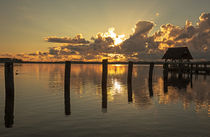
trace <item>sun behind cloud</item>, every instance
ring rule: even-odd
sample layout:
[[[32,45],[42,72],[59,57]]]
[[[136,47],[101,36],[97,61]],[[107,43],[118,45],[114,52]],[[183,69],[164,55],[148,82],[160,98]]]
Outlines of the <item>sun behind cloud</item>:
[[[102,32],[102,36],[106,38],[111,37],[113,39],[114,43],[111,45],[109,46],[114,47],[119,45],[126,39],[124,34],[120,35],[117,35],[114,31],[116,30],[114,29],[116,28],[112,27],[107,30],[109,31],[103,34]]]

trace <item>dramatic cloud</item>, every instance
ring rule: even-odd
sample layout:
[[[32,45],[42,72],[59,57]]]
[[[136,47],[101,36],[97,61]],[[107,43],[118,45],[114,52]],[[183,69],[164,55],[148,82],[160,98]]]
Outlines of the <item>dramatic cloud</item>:
[[[154,25],[154,23],[146,21],[140,21],[136,24],[135,29],[134,34],[133,34],[126,40],[121,44],[121,47],[124,54],[131,55],[137,55],[141,52],[145,51],[146,49],[148,38],[148,34],[152,29]]]
[[[202,13],[197,24],[194,27],[190,21],[186,21],[186,23],[184,27],[175,26],[171,24],[162,25],[159,31],[157,32],[153,35],[154,41],[154,42],[158,43],[158,49],[162,50],[166,50],[169,47],[180,47],[184,46],[189,48],[195,58],[199,58],[208,59],[209,61],[210,54],[209,56],[210,50],[209,51],[210,45],[210,14],[208,13]]]
[[[90,42],[86,40],[81,36],[83,35],[80,34],[78,35],[74,38],[64,37],[55,37],[57,36],[47,37],[45,40],[49,42],[59,43],[63,43],[76,44],[87,44]]]
[[[81,34],[73,38],[63,37],[49,37],[44,40],[49,42],[60,43],[66,43],[65,45],[50,47],[47,52],[39,52],[28,54],[17,54],[16,57],[22,58],[25,60],[57,61],[70,60],[81,60],[85,61],[90,60],[94,60],[101,61],[101,59],[106,58],[114,61],[139,60],[160,60],[165,51],[170,47],[188,47],[190,51],[195,59],[201,59],[210,60],[210,13],[202,13],[197,23],[194,25],[188,19],[183,27],[170,24],[163,24],[158,31],[153,34],[150,33],[153,28],[155,24],[150,21],[140,21],[135,25],[134,32],[129,37],[125,38],[125,35],[118,35],[114,32],[114,28],[110,28],[107,32],[103,33],[99,33],[89,41],[83,38]]]

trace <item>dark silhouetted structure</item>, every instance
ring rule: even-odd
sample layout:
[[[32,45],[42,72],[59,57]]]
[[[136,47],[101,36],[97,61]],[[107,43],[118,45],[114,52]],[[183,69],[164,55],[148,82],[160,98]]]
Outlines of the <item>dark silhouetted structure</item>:
[[[14,79],[13,64],[12,62],[9,62],[5,63],[5,114],[4,118],[5,122],[5,127],[7,128],[11,128],[14,122]]]
[[[167,87],[168,79],[168,63],[164,63],[163,66],[163,81],[164,79],[163,85],[164,89],[164,93],[167,93],[168,91],[168,85]]]
[[[127,81],[128,95],[128,102],[132,102],[133,101],[132,96],[132,76],[133,66],[133,62],[129,61],[128,64],[128,74]]]
[[[71,67],[71,63],[70,61],[66,61],[65,64],[65,78],[64,82],[65,80],[64,87],[64,97],[65,109],[65,113],[66,115],[70,115],[71,114],[70,97],[70,77]]]
[[[186,77],[184,76],[180,77],[178,73],[178,77],[176,72],[172,72],[169,78],[168,77],[167,86],[171,86],[179,89],[185,89],[186,90],[188,85],[189,85],[191,81],[190,77]]]
[[[0,58],[0,63],[12,62],[19,63],[24,62],[20,59],[12,58]]]
[[[189,60],[193,59],[193,58],[190,52],[187,47],[178,47],[176,48],[168,48],[168,49],[162,58],[163,59],[165,59],[165,61],[170,60],[173,62],[178,62],[176,61],[183,62],[185,60],[189,61]]]
[[[108,64],[108,60],[106,59],[105,58],[102,62],[102,110],[103,112],[107,112],[107,77],[108,71],[107,70]]]
[[[153,95],[152,81],[153,71],[154,67],[154,63],[150,63],[149,74],[149,78],[148,80],[149,92],[151,98]]]

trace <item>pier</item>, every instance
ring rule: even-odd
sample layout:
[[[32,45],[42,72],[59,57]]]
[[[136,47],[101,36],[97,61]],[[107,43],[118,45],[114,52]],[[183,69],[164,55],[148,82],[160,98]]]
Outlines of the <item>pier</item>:
[[[210,75],[210,62],[190,62],[178,63],[166,62],[162,64],[166,66],[167,64],[168,68],[167,66],[168,71],[175,72],[187,73],[200,74]],[[164,69],[166,69],[165,67]]]

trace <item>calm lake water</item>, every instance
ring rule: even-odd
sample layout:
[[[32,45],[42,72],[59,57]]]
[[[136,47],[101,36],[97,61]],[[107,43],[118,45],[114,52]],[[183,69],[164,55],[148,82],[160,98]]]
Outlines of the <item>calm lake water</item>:
[[[0,137],[57,137],[63,137],[67,136],[78,137],[106,137],[110,136],[115,137],[132,137],[136,136],[141,137],[209,137],[210,133],[210,76],[198,75],[193,75],[192,79],[187,76],[180,78],[169,74],[168,84],[164,87],[163,73],[162,66],[155,66],[153,73],[153,80],[152,87],[148,85],[149,66],[134,65],[133,72],[132,92],[128,92],[127,83],[127,65],[108,65],[107,102],[107,108],[102,108],[102,103],[105,103],[102,99],[101,79],[102,73],[102,65],[82,64],[72,64],[71,71],[70,94],[70,102],[66,101],[64,95],[64,64],[16,64],[13,71],[18,73],[14,75],[15,85],[14,114],[13,124],[11,128],[5,128],[5,107],[4,66],[0,63]]]

